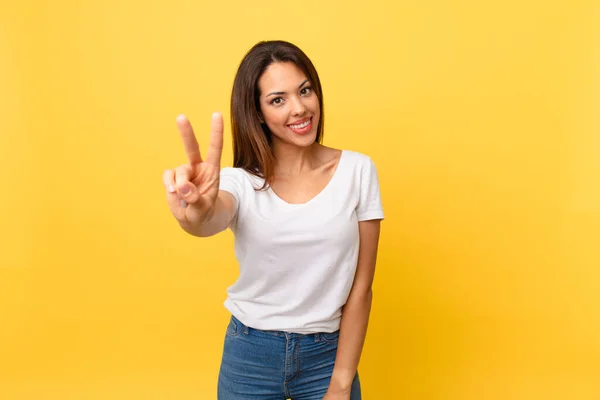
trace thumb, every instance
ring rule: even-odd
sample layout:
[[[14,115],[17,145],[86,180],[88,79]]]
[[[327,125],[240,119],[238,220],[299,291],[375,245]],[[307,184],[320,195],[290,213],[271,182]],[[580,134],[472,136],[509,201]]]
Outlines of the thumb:
[[[198,200],[199,196],[198,190],[195,185],[190,182],[186,182],[177,187],[177,191],[181,198],[188,204],[193,204]]]

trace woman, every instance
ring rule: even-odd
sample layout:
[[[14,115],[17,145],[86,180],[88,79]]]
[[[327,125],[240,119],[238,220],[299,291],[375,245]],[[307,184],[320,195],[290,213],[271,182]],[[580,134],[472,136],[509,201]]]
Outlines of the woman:
[[[210,143],[206,159],[202,159],[192,127],[183,115],[177,119],[189,163],[165,172],[164,182],[171,211],[184,231],[200,237],[213,236],[229,227],[235,235],[235,252],[240,268],[240,278],[229,288],[225,307],[233,314],[227,328],[218,385],[218,399],[223,400],[322,400],[356,400],[361,398],[357,368],[366,333],[372,298],[372,289],[381,220],[383,216],[376,169],[370,158],[357,152],[323,147],[323,95],[317,71],[306,55],[293,44],[281,41],[258,42],[246,55],[240,65],[234,83],[231,102],[234,168],[220,168],[223,139],[223,124],[221,114],[213,113]]]

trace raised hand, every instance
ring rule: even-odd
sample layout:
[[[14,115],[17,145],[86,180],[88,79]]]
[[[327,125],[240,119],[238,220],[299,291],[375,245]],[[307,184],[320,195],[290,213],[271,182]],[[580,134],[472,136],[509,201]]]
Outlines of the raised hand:
[[[187,157],[189,163],[181,165],[174,169],[166,170],[163,175],[163,181],[167,191],[167,199],[171,212],[180,224],[192,227],[198,227],[210,220],[213,214],[219,190],[220,167],[223,143],[223,120],[221,113],[213,113],[212,118],[210,140],[206,161],[202,159],[197,140],[189,120],[183,114],[176,119]]]

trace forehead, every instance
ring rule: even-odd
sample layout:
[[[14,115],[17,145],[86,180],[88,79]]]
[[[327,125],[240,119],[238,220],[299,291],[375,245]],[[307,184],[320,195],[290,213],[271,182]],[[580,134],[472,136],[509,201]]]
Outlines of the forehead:
[[[307,78],[303,71],[295,64],[291,62],[276,62],[269,65],[261,77],[259,78],[258,85],[262,93],[272,90],[285,91],[288,89],[297,89],[300,84]]]

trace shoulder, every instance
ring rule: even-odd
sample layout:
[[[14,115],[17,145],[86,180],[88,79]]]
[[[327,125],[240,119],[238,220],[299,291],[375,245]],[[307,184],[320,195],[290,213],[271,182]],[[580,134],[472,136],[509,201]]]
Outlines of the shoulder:
[[[264,180],[250,173],[243,168],[229,167],[223,167],[220,172],[220,176],[221,180],[225,179],[226,180],[234,181],[243,188],[248,186],[253,187],[261,187]]]
[[[367,155],[366,154],[351,150],[342,150],[344,156],[352,159],[358,162],[371,162],[371,157]]]
[[[227,167],[225,167],[221,169],[220,174],[221,176],[225,176],[238,178],[242,178],[245,171],[241,168]]]
[[[344,160],[345,167],[350,167],[352,166],[357,167],[362,167],[363,165],[372,163],[371,159],[368,155],[355,151],[347,149],[337,149],[321,145],[322,156],[323,160],[329,161],[337,157]]]
[[[351,150],[342,150],[342,155],[345,161],[346,168],[352,168],[356,170],[361,171],[365,169],[370,169],[375,167],[374,163],[370,156],[366,155],[366,154]]]

